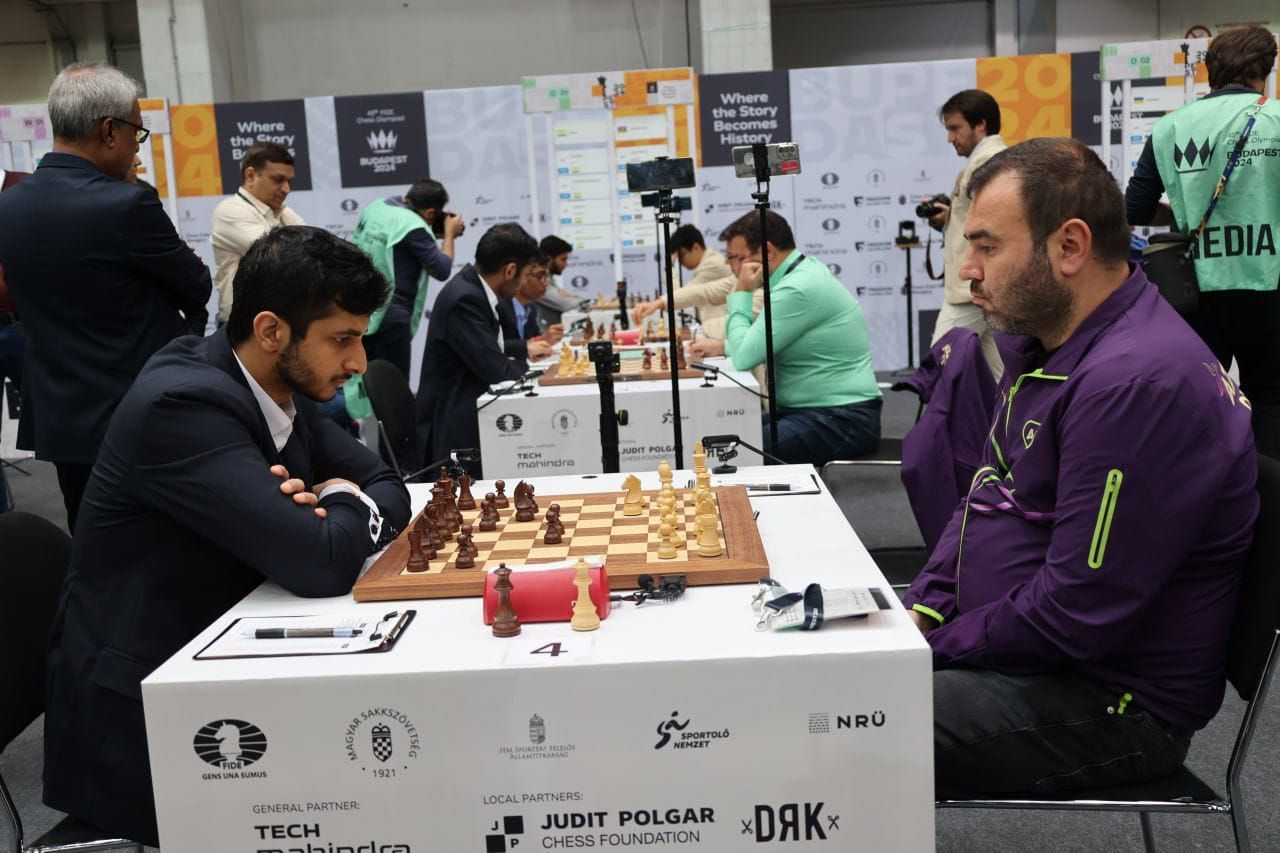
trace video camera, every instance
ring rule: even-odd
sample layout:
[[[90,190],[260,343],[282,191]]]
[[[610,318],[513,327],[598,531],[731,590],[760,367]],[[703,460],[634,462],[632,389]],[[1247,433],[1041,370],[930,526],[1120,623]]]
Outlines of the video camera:
[[[925,219],[929,219],[941,213],[942,209],[938,205],[950,206],[951,202],[950,196],[941,193],[934,195],[928,200],[917,205],[915,211],[917,217]]]

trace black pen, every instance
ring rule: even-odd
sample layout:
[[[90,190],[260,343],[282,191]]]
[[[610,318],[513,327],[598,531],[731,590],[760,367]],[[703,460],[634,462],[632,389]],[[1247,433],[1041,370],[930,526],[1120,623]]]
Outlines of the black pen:
[[[767,491],[775,492],[790,491],[792,488],[791,484],[783,483],[774,483],[770,484],[745,484],[746,490]]]

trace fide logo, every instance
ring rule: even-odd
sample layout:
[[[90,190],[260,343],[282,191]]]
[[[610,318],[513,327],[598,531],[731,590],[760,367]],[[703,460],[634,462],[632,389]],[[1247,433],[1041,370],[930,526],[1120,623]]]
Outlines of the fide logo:
[[[823,230],[829,233],[839,232],[840,224],[839,220],[833,218],[829,218],[822,221],[821,226]]]
[[[398,140],[398,136],[394,131],[378,130],[369,134],[366,140],[371,150],[375,154],[390,154],[394,153]]]
[[[498,417],[495,423],[498,430],[504,433],[515,434],[519,432],[523,425],[523,419],[518,415],[511,413],[506,413]]]
[[[340,207],[342,211],[349,213],[355,212],[359,206],[358,202],[354,199],[349,198],[341,200]]]
[[[575,275],[570,280],[570,286],[576,290],[584,290],[589,284],[589,280],[586,276],[580,275]]]
[[[827,187],[832,187],[837,185],[840,180],[839,175],[833,172],[828,172],[821,175],[820,182]]]
[[[524,825],[523,816],[505,816],[500,820],[495,820],[489,828],[485,838],[485,853],[507,853],[518,849],[522,840],[521,836],[524,834]]]
[[[875,233],[879,233],[883,231],[886,225],[884,217],[877,214],[872,216],[868,220],[868,228]]]
[[[421,748],[419,734],[415,724],[403,713],[387,706],[365,709],[349,721],[344,732],[344,747],[349,763],[357,765],[374,778],[393,778],[409,769],[409,763],[417,758]]]
[[[877,279],[882,279],[887,272],[887,262],[878,259],[870,262],[868,266],[868,270],[871,275]]]
[[[876,168],[867,173],[867,181],[871,186],[876,187],[881,186],[886,180],[883,170]]]
[[[554,430],[561,435],[568,435],[575,431],[578,424],[578,420],[575,413],[565,408],[554,413],[551,419],[551,425]]]
[[[827,266],[832,275],[837,276],[841,275],[842,269],[841,265],[834,263],[828,263]]]
[[[194,751],[200,759],[216,768],[226,771],[238,771],[253,765],[263,757],[267,749],[267,739],[265,733],[257,726],[242,720],[230,719],[221,719],[206,724],[197,731],[193,741]]]

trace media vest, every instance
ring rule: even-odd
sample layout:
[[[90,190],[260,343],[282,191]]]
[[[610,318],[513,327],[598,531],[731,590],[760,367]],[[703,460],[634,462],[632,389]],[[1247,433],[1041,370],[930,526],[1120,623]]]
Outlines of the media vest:
[[[391,291],[386,302],[371,317],[367,334],[375,334],[379,329],[395,291],[394,248],[413,231],[423,227],[434,241],[435,235],[424,219],[410,208],[393,206],[384,199],[377,199],[366,207],[350,240],[366,254],[391,285]],[[425,269],[419,268],[417,286],[413,308],[410,317],[411,333],[416,334],[427,292],[428,276]]]
[[[1256,122],[1197,247],[1196,272],[1201,292],[1247,290],[1274,291],[1280,283],[1280,253],[1276,252],[1280,233],[1280,103],[1269,98],[1257,115]],[[1258,101],[1258,92],[1246,90],[1202,98],[1161,118],[1153,127],[1152,147],[1177,227],[1188,234],[1198,227],[1250,111]]]

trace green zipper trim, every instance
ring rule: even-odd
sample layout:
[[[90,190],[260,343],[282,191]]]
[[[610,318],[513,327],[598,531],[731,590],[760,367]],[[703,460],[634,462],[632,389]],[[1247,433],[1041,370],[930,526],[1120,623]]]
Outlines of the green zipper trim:
[[[957,611],[960,591],[960,569],[963,550],[965,532],[969,508],[969,500],[976,489],[982,485],[992,480],[999,482],[1001,478],[997,469],[990,466],[983,466],[976,471],[965,499],[962,517],[962,524],[957,551],[956,577],[955,594]]]
[[[1020,388],[1024,380],[1030,378],[1042,379],[1052,381],[1066,381],[1069,377],[1065,375],[1046,374],[1040,368],[1019,376],[1010,389],[1006,405],[1006,414],[1005,437],[1008,438],[1008,431],[1014,397]]]
[[[1119,492],[1123,481],[1123,473],[1118,469],[1112,469],[1108,473],[1098,513],[1088,558],[1088,566],[1094,570],[1102,566]]]
[[[911,608],[915,611],[920,612],[934,619],[938,624],[940,626],[945,623],[944,617],[939,613],[931,608],[921,604],[916,604]]]

